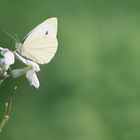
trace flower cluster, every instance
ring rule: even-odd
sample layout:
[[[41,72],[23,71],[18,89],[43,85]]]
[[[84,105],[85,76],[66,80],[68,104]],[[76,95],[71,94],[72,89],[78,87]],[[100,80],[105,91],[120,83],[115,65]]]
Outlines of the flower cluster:
[[[13,52],[6,48],[4,48],[0,47],[0,51],[2,58],[0,58],[0,82],[1,84],[4,80],[6,78],[10,75],[14,78],[16,78],[24,74],[26,74],[26,77],[30,85],[34,86],[35,88],[39,88],[40,84],[36,74],[36,72],[40,71],[40,68],[38,64],[33,61],[29,60],[24,58],[15,51]],[[13,71],[11,68],[11,64],[12,66],[15,62],[15,59],[19,60],[21,62],[26,65],[24,68],[14,69]]]

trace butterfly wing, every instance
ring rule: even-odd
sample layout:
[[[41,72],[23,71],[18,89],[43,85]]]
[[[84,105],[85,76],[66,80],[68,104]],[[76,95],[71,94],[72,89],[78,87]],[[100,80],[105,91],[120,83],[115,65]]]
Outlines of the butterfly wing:
[[[22,55],[40,64],[45,64],[50,62],[50,61],[54,56],[57,50],[58,43],[57,40],[56,36],[57,34],[57,19],[55,18],[50,18],[39,25],[32,30],[23,41],[22,50]]]

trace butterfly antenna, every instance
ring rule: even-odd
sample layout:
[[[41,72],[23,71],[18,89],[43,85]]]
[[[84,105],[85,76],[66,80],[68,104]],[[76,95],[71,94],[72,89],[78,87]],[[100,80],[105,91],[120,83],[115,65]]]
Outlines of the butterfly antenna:
[[[2,31],[5,33],[17,43],[18,41],[18,40],[5,30]]]
[[[19,40],[17,33],[15,33],[15,39],[18,40]]]

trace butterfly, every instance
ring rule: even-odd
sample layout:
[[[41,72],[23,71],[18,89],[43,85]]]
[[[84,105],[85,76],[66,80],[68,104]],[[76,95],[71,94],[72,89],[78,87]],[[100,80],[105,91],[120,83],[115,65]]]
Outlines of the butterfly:
[[[54,56],[57,50],[58,45],[57,36],[57,18],[53,17],[55,18],[50,18],[46,20],[37,26],[25,36],[21,43],[16,43],[16,46],[17,50],[21,56],[22,56],[35,62],[39,64],[46,64],[50,62],[50,61]]]

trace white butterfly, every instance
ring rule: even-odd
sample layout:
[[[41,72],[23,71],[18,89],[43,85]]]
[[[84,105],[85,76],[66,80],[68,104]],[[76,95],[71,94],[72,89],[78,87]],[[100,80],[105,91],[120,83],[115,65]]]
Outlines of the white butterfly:
[[[16,46],[17,49],[20,54],[28,59],[32,60],[37,63],[42,64],[46,64],[50,62],[50,61],[54,56],[57,50],[58,43],[57,40],[56,35],[57,37],[57,18],[52,18],[45,20],[45,21],[37,26],[30,32],[26,35],[22,42],[23,43],[17,43]]]

